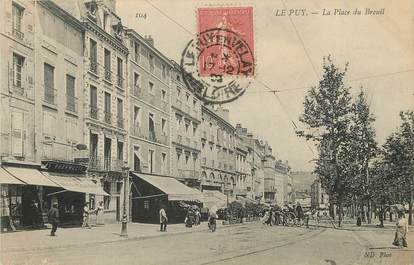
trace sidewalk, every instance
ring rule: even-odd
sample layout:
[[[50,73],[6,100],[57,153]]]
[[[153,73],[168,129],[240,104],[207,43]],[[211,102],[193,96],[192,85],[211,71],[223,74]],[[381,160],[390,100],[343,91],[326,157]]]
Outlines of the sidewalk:
[[[157,237],[186,233],[208,231],[207,223],[204,222],[199,225],[188,228],[183,224],[169,224],[167,227],[167,232],[159,232],[159,225],[155,224],[128,223],[128,238],[124,238],[120,237],[121,227],[121,223],[112,224],[108,224],[104,226],[94,227],[92,229],[72,228],[58,228],[55,238],[50,236],[50,228],[48,229],[25,231],[0,234],[0,252],[9,252],[32,251],[43,249],[47,249],[58,248],[100,243],[107,243],[125,240],[140,240]],[[219,221],[217,226],[220,226]]]

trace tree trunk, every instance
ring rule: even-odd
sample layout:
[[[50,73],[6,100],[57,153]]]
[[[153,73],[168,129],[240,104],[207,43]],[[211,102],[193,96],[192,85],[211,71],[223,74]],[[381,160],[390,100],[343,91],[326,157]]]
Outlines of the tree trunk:
[[[380,209],[379,215],[380,227],[384,227],[384,223],[383,221],[385,217],[385,213],[384,209],[383,204],[381,204]]]
[[[413,208],[412,193],[411,191],[411,193],[409,205],[409,209],[408,224],[411,225],[412,225],[412,220]]]
[[[372,218],[372,210],[371,199],[368,199],[368,210],[367,208],[368,213],[367,218],[368,216],[368,224],[371,224]]]

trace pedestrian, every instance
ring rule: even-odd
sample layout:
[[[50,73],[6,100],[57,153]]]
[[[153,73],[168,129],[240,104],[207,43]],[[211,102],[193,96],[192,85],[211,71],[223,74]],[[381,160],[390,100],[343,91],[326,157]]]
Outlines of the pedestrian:
[[[297,218],[299,223],[301,223],[301,220],[303,220],[303,210],[299,202],[297,202],[296,211]]]
[[[39,208],[38,203],[34,200],[32,200],[31,205],[31,209],[32,223],[32,227],[35,229],[39,228],[40,211]]]
[[[199,209],[196,209],[195,214],[195,225],[199,225],[201,221],[201,214]]]
[[[102,216],[104,211],[103,202],[104,201],[100,201],[96,210],[96,225],[104,225],[103,220],[102,221],[103,216]]]
[[[51,209],[48,212],[48,220],[51,225],[52,225],[52,229],[50,235],[51,236],[56,236],[55,232],[56,233],[59,221],[59,218],[58,203],[56,202],[55,201],[52,205]]]
[[[187,213],[185,220],[185,223],[186,227],[190,227],[191,228],[193,226],[195,218],[195,215],[193,209],[190,208],[192,207],[189,207]]]
[[[159,211],[160,223],[160,231],[162,232],[166,232],[167,222],[168,224],[168,218],[165,210],[163,205],[161,205],[161,207]]]
[[[91,227],[89,223],[90,219],[90,215],[89,204],[90,203],[86,202],[83,209],[83,217],[82,228],[86,228],[91,229]]]
[[[407,243],[406,238],[408,231],[408,224],[405,218],[405,215],[403,211],[399,211],[398,213],[398,217],[396,225],[396,231],[394,240],[393,245],[397,246],[400,248],[407,247]]]

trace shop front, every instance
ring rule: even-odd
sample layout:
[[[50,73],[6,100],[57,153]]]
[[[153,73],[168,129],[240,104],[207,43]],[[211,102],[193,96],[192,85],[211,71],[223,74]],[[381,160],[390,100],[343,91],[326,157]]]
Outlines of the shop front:
[[[3,169],[10,175],[24,183],[26,185],[9,185],[8,190],[8,195],[10,199],[10,213],[16,228],[22,228],[38,226],[42,226],[47,220],[47,214],[48,208],[45,202],[45,192],[47,188],[59,188],[59,185],[50,180],[39,171],[37,167],[29,167],[23,166],[19,167],[15,166],[3,166]],[[34,204],[37,204],[37,211],[34,210]]]
[[[0,167],[0,196],[1,194],[0,203],[0,226],[1,231],[15,230],[15,223],[20,227],[22,216],[22,186],[26,184],[11,175],[6,171]],[[17,220],[16,222],[13,220]]]
[[[188,187],[176,179],[171,177],[165,176],[137,173],[131,172],[132,181],[131,196],[132,205],[131,210],[132,223],[133,222],[159,223],[159,211],[161,206],[165,207],[170,222],[174,223],[179,222],[183,222],[184,218],[183,203],[190,205],[197,205],[201,207],[203,198],[202,193],[196,189]]]

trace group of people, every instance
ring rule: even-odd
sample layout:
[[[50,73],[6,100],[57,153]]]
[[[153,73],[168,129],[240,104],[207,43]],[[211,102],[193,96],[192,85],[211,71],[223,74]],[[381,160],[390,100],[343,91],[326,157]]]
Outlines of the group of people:
[[[276,205],[266,210],[262,219],[262,223],[265,224],[272,226],[275,225],[286,225],[287,220],[286,219],[286,215],[282,213],[289,213],[289,212],[294,214],[298,221],[300,223],[307,220],[305,220],[307,216],[304,213],[303,209],[300,204],[298,202],[296,206],[286,205],[282,208]]]
[[[90,209],[89,204],[87,201],[84,205],[82,217],[82,228],[86,228],[91,229],[90,220],[90,215],[95,213],[96,217],[96,225],[103,225],[102,219],[103,211],[104,211],[103,202],[101,201],[96,209]],[[59,214],[58,204],[57,202],[53,202],[51,207],[48,212],[48,220],[52,227],[50,235],[52,236],[56,236],[56,232],[58,227],[60,217]],[[35,208],[33,208],[34,212]]]
[[[189,207],[184,221],[186,227],[191,227],[194,225],[199,225],[201,221],[201,214],[199,209],[197,208],[195,208]]]

